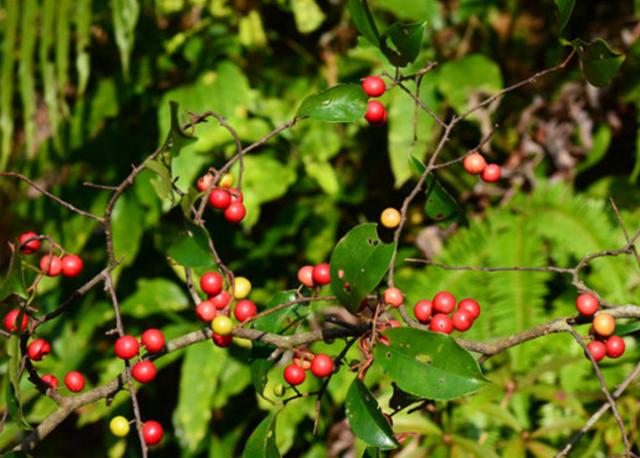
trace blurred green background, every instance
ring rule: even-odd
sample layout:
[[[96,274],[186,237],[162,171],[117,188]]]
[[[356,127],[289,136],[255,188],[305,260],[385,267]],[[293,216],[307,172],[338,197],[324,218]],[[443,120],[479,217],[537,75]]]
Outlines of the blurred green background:
[[[100,213],[110,193],[82,186],[83,181],[115,185],[160,144],[170,127],[169,101],[178,101],[182,111],[216,111],[225,117],[248,145],[293,116],[304,97],[325,87],[393,69],[378,50],[359,39],[342,0],[1,0],[0,5],[0,168],[25,174],[45,188],[83,208]],[[459,164],[438,171],[438,177],[465,207],[469,225],[436,225],[425,217],[421,199],[413,206],[399,257],[427,257],[455,265],[572,265],[585,254],[625,244],[607,199],[613,195],[631,231],[640,224],[638,108],[640,104],[640,1],[579,1],[564,36],[589,40],[601,37],[627,56],[619,76],[607,87],[597,88],[585,82],[576,59],[563,71],[546,76],[479,111],[457,128],[442,154],[443,161],[461,156],[497,124],[499,129],[484,151],[489,160],[502,165],[505,178],[497,185],[486,185],[465,173]],[[232,227],[218,215],[208,212],[206,220],[223,258],[235,273],[249,277],[254,285],[253,300],[263,306],[274,293],[295,286],[298,266],[327,260],[336,241],[358,222],[376,221],[382,208],[399,205],[415,182],[407,153],[424,158],[442,133],[434,121],[421,111],[413,128],[414,102],[397,87],[381,99],[390,110],[387,127],[303,121],[248,156],[243,184],[248,215],[240,228]],[[482,367],[493,384],[475,396],[437,406],[436,414],[421,412],[395,416],[396,431],[416,432],[393,457],[552,456],[601,404],[603,397],[589,363],[568,336],[560,335],[536,340],[490,360]],[[426,34],[417,63],[402,71],[409,73],[434,60],[440,64],[421,81],[420,95],[440,116],[464,111],[473,101],[559,62],[570,52],[561,45],[554,1],[480,0],[437,1],[370,0],[379,25],[398,21],[427,21]],[[204,342],[161,359],[158,380],[140,390],[143,417],[162,422],[167,436],[152,457],[238,457],[249,434],[273,406],[255,395],[243,348],[223,350]],[[134,334],[154,325],[174,337],[199,328],[180,271],[167,262],[167,250],[183,236],[184,222],[177,202],[157,197],[155,174],[147,169],[117,205],[114,215],[115,254],[126,258],[116,275],[127,331]],[[443,289],[479,300],[484,312],[468,338],[485,340],[511,334],[552,318],[572,314],[575,291],[568,278],[546,273],[503,273],[451,272],[400,263],[399,276],[411,303]],[[28,229],[47,234],[85,259],[85,279],[103,269],[106,261],[103,236],[94,222],[73,214],[17,181],[0,178],[0,268],[8,267],[7,241]],[[115,377],[123,363],[111,356],[113,311],[99,287],[73,306],[73,310],[38,330],[53,343],[53,353],[37,367],[61,378],[67,370],[81,369],[94,387]],[[319,434],[312,436],[314,399],[292,402],[278,416],[277,435],[280,452],[292,457],[361,456],[363,447],[345,427],[343,402],[352,374],[344,368],[335,378],[323,403]],[[108,432],[108,420],[117,413],[131,418],[130,402],[124,392],[108,407],[102,402],[84,407],[49,436],[34,456],[133,457],[140,453],[136,437],[118,441]],[[227,132],[212,122],[197,127],[198,141],[184,149],[171,165],[177,186],[186,192],[209,165],[221,166],[236,148]],[[584,280],[611,303],[638,303],[639,269],[629,258],[605,258],[594,263]],[[611,415],[606,415],[578,446],[575,456],[605,456],[620,450],[620,434]],[[601,363],[610,387],[622,381],[640,355],[634,334],[629,335],[625,357]],[[36,304],[41,311],[51,310],[80,283],[56,278],[43,281]],[[28,421],[37,425],[55,406],[23,381],[23,395]],[[630,426],[630,437],[637,445],[638,389],[634,383],[618,404]],[[392,392],[389,382],[375,366],[366,379],[385,409]],[[0,449],[18,440],[20,426],[10,418],[0,433]],[[281,381],[281,366],[270,372],[269,387]],[[337,343],[312,346],[336,354],[342,347]],[[7,363],[0,364],[5,393]]]

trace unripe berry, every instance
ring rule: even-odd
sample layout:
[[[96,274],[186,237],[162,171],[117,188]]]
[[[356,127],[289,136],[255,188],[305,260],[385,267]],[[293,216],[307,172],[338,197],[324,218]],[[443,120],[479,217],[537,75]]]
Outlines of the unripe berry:
[[[72,371],[67,373],[64,379],[65,386],[72,392],[79,392],[83,390],[85,385],[85,378],[80,372],[76,371]]]
[[[369,101],[365,118],[369,123],[374,124],[383,124],[386,119],[386,111],[384,106],[380,102],[376,101]]]
[[[28,240],[38,236],[38,234],[31,232],[25,232],[19,236],[18,240],[21,247],[20,249],[23,254],[32,254],[38,251],[41,244],[40,240],[35,239],[25,243]]]
[[[383,292],[383,297],[384,303],[389,305],[393,307],[399,307],[404,302],[404,297],[401,291],[397,288],[388,288]]]
[[[327,263],[322,263],[315,266],[312,273],[314,283],[321,286],[329,284],[331,282],[330,269],[330,265]]]
[[[40,270],[46,275],[52,277],[58,276],[61,272],[62,268],[61,260],[58,256],[52,255],[44,255],[40,260]]]
[[[482,173],[481,177],[484,182],[491,183],[497,182],[501,176],[501,170],[499,166],[495,164],[488,164]]]
[[[286,390],[284,385],[280,383],[277,383],[273,388],[273,394],[277,397],[281,397],[285,395]]]
[[[20,311],[19,309],[13,309],[5,315],[4,322],[4,326],[7,331],[12,332],[18,332],[18,324],[17,322]],[[20,327],[20,331],[24,331],[28,325],[28,318],[26,313],[23,313],[21,322]]]
[[[83,263],[82,259],[78,256],[73,254],[62,256],[61,263],[61,271],[63,276],[68,277],[74,277],[78,276],[81,272],[83,268]]]
[[[225,188],[229,188],[233,185],[234,181],[234,178],[232,174],[228,173],[224,175],[223,175],[218,183],[220,187]]]
[[[469,154],[464,158],[463,165],[466,172],[473,175],[477,175],[482,173],[485,169],[487,165],[485,159],[480,153],[476,152]]]
[[[430,330],[436,332],[447,334],[451,333],[453,329],[453,323],[451,319],[448,315],[442,313],[438,313],[433,316],[430,323]]]
[[[284,377],[285,381],[291,385],[298,385],[304,382],[306,375],[304,369],[295,364],[291,364],[285,368]]]
[[[593,294],[589,293],[584,293],[579,295],[576,299],[576,307],[580,314],[584,316],[591,316],[595,314],[599,307],[599,302],[597,298]]]
[[[233,330],[233,324],[232,320],[228,317],[223,315],[217,315],[213,320],[211,325],[213,332],[222,336],[226,336],[231,334]]]
[[[386,89],[385,83],[380,77],[374,76],[369,76],[364,78],[361,83],[363,91],[370,97],[379,97],[383,95]]]
[[[50,353],[51,349],[50,344],[45,340],[40,338],[36,339],[29,344],[27,352],[30,359],[36,361],[40,361],[46,355]]]
[[[218,294],[222,291],[223,280],[221,275],[216,272],[205,272],[200,279],[200,287],[204,293],[210,296],[214,296]]]
[[[213,180],[213,176],[212,175],[207,173],[199,178],[197,181],[196,186],[199,192],[203,192],[207,190],[211,184]]]
[[[473,321],[479,317],[481,309],[479,303],[473,299],[467,298],[460,301],[458,305],[458,310],[465,310],[471,314]]]
[[[602,312],[595,316],[593,320],[592,326],[595,333],[603,337],[607,337],[612,335],[615,330],[615,320],[612,315],[605,312]]]
[[[133,365],[132,370],[132,375],[135,380],[141,383],[148,383],[154,380],[157,374],[157,370],[155,365],[152,361],[146,360],[141,361]]]
[[[604,343],[600,341],[592,341],[587,345],[587,349],[595,361],[597,362],[601,360],[605,357],[606,353],[606,347]]]
[[[217,189],[212,190],[209,196],[209,204],[213,207],[217,209],[223,210],[229,207],[231,203],[231,197],[229,193],[225,190],[217,188]]]
[[[257,315],[257,308],[254,302],[250,300],[244,299],[238,302],[235,306],[234,313],[235,318],[239,321],[243,322]]]
[[[224,348],[230,346],[233,340],[233,336],[231,334],[223,336],[219,335],[220,334],[213,333],[212,338],[213,341],[216,346]]]
[[[334,369],[334,364],[332,358],[325,354],[317,354],[312,360],[310,369],[312,373],[316,376],[321,378],[326,377],[332,374]]]
[[[228,306],[232,299],[231,294],[226,291],[221,291],[220,293],[208,299],[211,303],[213,303],[217,310],[222,310]]]
[[[299,282],[303,285],[307,287],[311,288],[315,286],[313,275],[314,267],[310,265],[305,265],[298,270],[297,277]]]
[[[207,322],[211,322],[215,318],[217,314],[217,310],[215,305],[209,299],[200,303],[196,305],[195,312],[197,317],[200,321]]]
[[[236,224],[240,223],[244,218],[246,214],[246,209],[242,202],[232,202],[224,212],[224,216],[230,223]]]
[[[141,342],[148,352],[152,353],[159,352],[164,348],[166,340],[164,334],[160,330],[152,328],[153,329],[148,329],[142,334],[141,338]]]
[[[251,282],[247,278],[243,277],[235,277],[235,281],[233,294],[235,299],[243,299],[247,297],[250,293],[252,289]]]
[[[315,355],[309,351],[303,351],[293,357],[293,363],[297,366],[301,367],[305,371],[310,369],[312,361]]]
[[[456,299],[454,295],[447,291],[441,291],[436,294],[432,302],[434,311],[442,313],[447,314],[453,311],[456,305]]]
[[[41,378],[44,383],[48,385],[53,389],[57,389],[59,385],[59,381],[58,380],[54,375],[50,374],[46,374],[41,377]]]
[[[117,357],[125,360],[130,359],[138,355],[139,351],[139,344],[135,337],[130,335],[125,335],[118,338],[114,346],[114,352]]]
[[[389,207],[384,210],[381,214],[380,219],[381,224],[385,227],[391,229],[398,227],[400,223],[401,219],[401,215],[399,211],[395,208]]]
[[[625,343],[623,338],[614,335],[607,339],[606,344],[605,342],[607,356],[611,358],[617,358],[623,355],[625,348]]]
[[[473,317],[468,311],[464,310],[458,310],[454,312],[451,318],[453,326],[456,330],[463,332],[471,328],[473,321]]]
[[[148,445],[156,445],[162,440],[164,433],[163,429],[160,423],[152,420],[145,422],[142,427],[142,432],[144,441]]]
[[[125,417],[121,416],[116,416],[111,419],[109,426],[111,433],[117,437],[125,437],[129,434],[130,430],[130,426],[128,421]]]

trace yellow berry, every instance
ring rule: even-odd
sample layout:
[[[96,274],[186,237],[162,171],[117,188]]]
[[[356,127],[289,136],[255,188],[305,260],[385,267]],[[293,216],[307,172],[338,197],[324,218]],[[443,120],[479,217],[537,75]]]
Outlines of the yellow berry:
[[[234,181],[234,176],[228,173],[224,175],[223,175],[219,181],[219,186],[223,188],[229,188],[233,185]]]
[[[237,337],[233,337],[233,343],[238,346],[243,348],[250,349],[252,348],[253,344],[251,340],[249,339]]]
[[[275,396],[280,397],[284,396],[286,389],[285,391],[285,387],[283,384],[279,383],[280,384],[276,384],[273,388],[273,392]]]
[[[217,334],[221,336],[225,336],[231,334],[234,326],[232,321],[229,317],[222,315],[218,315],[220,316],[216,316],[212,322],[212,330]]]
[[[127,436],[130,430],[130,426],[128,421],[125,417],[121,416],[117,416],[112,418],[109,424],[110,430],[112,434],[118,437],[123,437]]]
[[[243,277],[235,277],[234,298],[239,300],[247,297],[251,291],[252,287],[251,282],[247,278]]]
[[[381,213],[380,220],[381,224],[386,227],[392,229],[397,227],[400,223],[401,219],[401,215],[399,211],[394,208],[387,208]]]

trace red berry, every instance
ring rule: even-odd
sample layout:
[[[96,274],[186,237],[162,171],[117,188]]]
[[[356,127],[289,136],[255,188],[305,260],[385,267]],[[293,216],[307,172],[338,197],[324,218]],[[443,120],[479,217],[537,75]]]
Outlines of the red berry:
[[[78,256],[73,254],[62,256],[61,263],[61,271],[63,276],[68,277],[74,277],[78,276],[81,272],[83,268],[83,263],[82,259]]]
[[[478,302],[473,299],[467,298],[460,301],[458,305],[458,310],[465,310],[471,314],[473,320],[477,319],[480,314],[480,306]]]
[[[134,336],[129,335],[125,335],[118,338],[114,346],[114,352],[117,357],[123,359],[130,359],[138,355],[139,351],[139,344],[137,340]]]
[[[362,80],[362,87],[364,91],[368,96],[373,97],[379,97],[383,95],[386,89],[385,83],[380,77],[374,76],[368,76]]]
[[[213,302],[209,300],[204,301],[196,305],[195,311],[197,318],[201,321],[206,322],[210,322],[214,319],[217,314],[217,309]]]
[[[368,106],[367,111],[365,115],[365,119],[372,124],[380,124],[385,122],[386,116],[386,112],[385,108],[382,103],[373,100],[368,102]]]
[[[145,422],[142,427],[142,432],[144,440],[147,445],[155,445],[159,443],[162,439],[164,435],[164,432],[161,424],[156,421],[151,420]]]
[[[45,340],[40,338],[33,341],[29,344],[27,353],[30,359],[36,361],[40,361],[45,355],[49,354],[51,350],[51,345]]]
[[[432,302],[434,311],[443,313],[447,314],[453,311],[456,305],[456,299],[454,295],[447,291],[441,291],[436,294]]]
[[[228,191],[231,197],[231,201],[232,203],[239,202],[243,202],[243,196],[242,192],[241,192],[235,188],[229,188]]]
[[[222,310],[228,306],[232,299],[232,297],[230,293],[226,291],[221,291],[220,293],[214,296],[209,298],[208,300],[215,305],[216,309]]]
[[[310,288],[314,287],[314,282],[313,275],[314,267],[310,265],[306,265],[302,267],[298,270],[297,278],[299,282],[303,285]]]
[[[484,182],[491,183],[497,182],[500,178],[501,174],[501,170],[499,166],[495,164],[488,164],[482,173],[481,177]]]
[[[141,383],[148,383],[154,380],[157,374],[157,370],[155,364],[151,361],[147,360],[143,360],[136,363],[132,368],[132,375],[135,380]]]
[[[606,355],[607,351],[606,347],[604,343],[600,341],[591,341],[587,346],[588,351],[592,355],[593,359],[597,362],[603,359]]]
[[[10,332],[14,332],[18,331],[17,319],[20,313],[20,309],[14,309],[8,312],[4,319],[4,325],[6,330]],[[28,318],[26,314],[27,313],[23,313],[20,327],[20,331],[24,331],[28,325]]]
[[[142,344],[146,349],[149,353],[160,352],[164,348],[166,340],[164,334],[160,330],[152,328],[153,329],[148,329],[142,334],[141,339]]]
[[[334,364],[332,358],[325,354],[317,354],[312,360],[310,369],[312,373],[316,376],[321,378],[326,377],[332,374],[334,369]]]
[[[38,234],[31,232],[26,232],[20,235],[19,238],[20,249],[23,254],[32,254],[38,251],[41,243],[40,240],[30,240],[29,242],[25,243],[28,240],[38,236]]]
[[[470,329],[474,321],[472,315],[468,311],[464,310],[458,310],[454,312],[451,318],[453,326],[456,330],[464,332]]]
[[[85,385],[85,378],[80,372],[76,371],[72,371],[67,373],[64,379],[65,386],[72,392],[78,392],[82,391]]]
[[[605,344],[606,348],[606,355],[611,358],[617,358],[624,354],[625,348],[625,343],[623,338],[614,335],[607,339]]]
[[[237,302],[234,311],[234,315],[237,320],[242,322],[257,315],[257,308],[254,302],[248,299],[244,299]]]
[[[304,382],[306,377],[305,370],[301,367],[295,364],[291,364],[285,368],[284,377],[285,381],[291,385],[298,385]]]
[[[330,265],[327,263],[322,263],[315,266],[312,273],[314,283],[321,286],[329,284],[331,282]]]
[[[403,304],[404,298],[402,292],[397,288],[388,288],[383,292],[383,297],[384,303],[389,305],[393,307],[398,307]]]
[[[210,192],[209,198],[209,202],[211,206],[217,209],[223,210],[230,206],[231,201],[231,197],[229,193],[225,190],[217,188]]]
[[[62,269],[61,259],[57,256],[53,255],[44,255],[40,260],[40,270],[48,276],[53,277],[59,275]]]
[[[215,345],[219,347],[227,347],[231,345],[233,339],[233,335],[231,334],[223,336],[219,335],[220,334],[213,333],[212,335],[212,339]]]
[[[205,272],[200,279],[200,286],[202,291],[206,294],[210,296],[214,296],[218,294],[222,291],[223,280],[221,275],[216,272]]]
[[[236,224],[242,221],[246,214],[246,209],[242,202],[232,202],[224,212],[224,217],[230,222]]]
[[[464,159],[463,164],[465,171],[470,174],[475,175],[481,174],[485,169],[487,165],[485,159],[480,153],[475,152],[467,155]]]
[[[196,185],[198,191],[203,192],[207,190],[211,184],[214,177],[210,174],[205,174],[198,179]]]
[[[54,375],[50,374],[46,374],[41,377],[41,378],[44,383],[48,385],[53,389],[57,389],[59,385],[59,381],[58,380]]]
[[[583,293],[577,297],[576,302],[576,307],[580,314],[586,316],[591,316],[595,314],[599,307],[599,302],[597,298],[593,294],[589,293]]]
[[[451,333],[453,329],[453,323],[451,318],[447,314],[438,313],[433,316],[430,323],[430,330],[436,332],[447,334]]]

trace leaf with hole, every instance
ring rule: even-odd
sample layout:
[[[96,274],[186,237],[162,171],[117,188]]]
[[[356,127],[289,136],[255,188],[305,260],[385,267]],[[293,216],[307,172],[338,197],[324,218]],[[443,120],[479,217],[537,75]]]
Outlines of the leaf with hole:
[[[353,122],[363,118],[367,109],[368,97],[359,84],[341,84],[329,88],[308,97],[303,101],[296,115],[298,117],[308,117],[316,120],[332,122]]]
[[[353,22],[358,32],[372,44],[379,47],[380,39],[380,35],[368,4],[367,0],[349,0],[347,6]]]
[[[382,36],[380,42],[380,48],[392,65],[399,67],[403,67],[415,61],[420,51],[421,44],[424,33],[425,23],[420,21],[420,23],[404,24],[397,23],[388,28]]]
[[[580,58],[581,67],[584,75],[588,82],[595,86],[601,87],[608,85],[618,72],[625,59],[625,55],[615,51],[610,48],[606,41],[598,39],[590,43],[585,42],[579,39],[575,39],[570,43],[577,51]]]
[[[248,439],[242,455],[243,458],[278,458],[281,456],[276,444],[276,435],[275,430],[277,413],[272,413],[265,418],[256,428]]]

